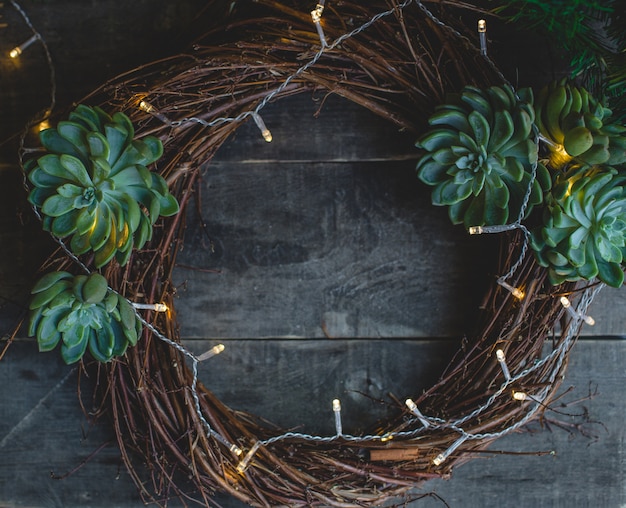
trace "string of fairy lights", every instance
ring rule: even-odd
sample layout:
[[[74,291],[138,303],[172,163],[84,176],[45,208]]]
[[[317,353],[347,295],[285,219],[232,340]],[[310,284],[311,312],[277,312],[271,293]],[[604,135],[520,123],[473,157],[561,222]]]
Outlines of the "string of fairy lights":
[[[207,435],[222,444],[239,459],[236,469],[240,473],[244,473],[260,448],[288,439],[312,442],[384,442],[394,439],[413,439],[427,430],[444,430],[457,432],[460,436],[448,448],[432,458],[432,463],[435,467],[440,465],[466,441],[504,436],[528,423],[541,409],[576,337],[576,331],[583,322],[592,325],[594,319],[586,314],[589,306],[603,285],[598,284],[583,290],[576,306],[565,296],[560,296],[560,302],[572,320],[562,339],[549,355],[518,372],[512,372],[506,361],[506,352],[501,348],[492,353],[502,372],[503,381],[498,389],[481,405],[469,413],[454,420],[445,420],[424,414],[410,397],[404,402],[410,417],[396,430],[376,435],[352,435],[343,431],[341,402],[338,398],[332,399],[332,411],[334,416],[335,434],[324,436],[295,432],[288,432],[251,443],[246,453],[236,444],[232,443],[210,425],[202,413],[198,391],[198,364],[224,351],[224,344],[219,344],[197,356],[162,333],[140,314],[141,310],[164,312],[168,310],[166,304],[129,302],[134,308],[138,318],[153,335],[188,358],[191,362],[192,378],[189,388],[194,402],[194,409],[205,428]],[[457,37],[471,43],[464,35],[441,21],[419,0],[407,0],[374,16],[360,26],[329,43],[323,29],[323,14],[326,0],[320,0],[311,12],[311,19],[320,40],[320,47],[313,57],[282,81],[280,85],[267,93],[253,110],[244,112],[234,117],[220,117],[210,121],[195,117],[188,117],[172,121],[160,112],[145,98],[139,102],[139,108],[173,127],[189,123],[197,123],[208,128],[227,122],[242,122],[251,117],[268,143],[272,141],[272,135],[260,115],[260,111],[295,79],[318,62],[326,52],[331,51],[346,40],[362,32],[382,18],[397,13],[414,4],[435,23],[453,32]],[[462,427],[469,421],[478,417],[494,404],[501,397],[509,397],[529,407],[524,417],[496,432],[486,433],[469,433]],[[503,226],[474,226],[469,228],[469,234],[500,233],[513,230],[521,230],[524,238],[518,258],[507,273],[498,277],[497,282],[516,299],[524,300],[524,291],[507,282],[521,265],[528,248],[529,233],[523,222],[537,168],[536,162],[532,169],[531,178],[517,221]],[[43,45],[50,73],[51,87],[49,113],[54,109],[56,90],[54,65],[44,38],[36,31],[27,15],[15,0],[10,0],[11,5],[19,12],[32,33],[31,37],[10,51],[10,58],[18,58],[35,43]],[[551,374],[536,393],[529,393],[521,389],[524,378],[544,367],[549,362],[556,362]],[[485,20],[478,20],[479,50],[503,82],[515,90],[489,58],[487,48],[487,28]],[[91,270],[70,251],[61,239],[55,238],[67,255],[87,274]],[[24,135],[20,145],[20,160],[28,150],[24,147]],[[541,140],[535,127],[534,140],[537,145]],[[34,212],[41,218],[35,207]],[[29,188],[25,178],[24,185]]]

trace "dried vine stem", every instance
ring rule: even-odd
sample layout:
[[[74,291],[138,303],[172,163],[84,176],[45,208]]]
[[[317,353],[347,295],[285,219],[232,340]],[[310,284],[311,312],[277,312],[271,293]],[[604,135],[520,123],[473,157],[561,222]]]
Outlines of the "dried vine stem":
[[[210,505],[213,492],[223,491],[253,506],[320,506],[351,507],[382,504],[409,495],[410,490],[431,478],[449,476],[454,466],[465,462],[499,436],[539,417],[558,387],[571,345],[578,332],[579,321],[567,320],[551,354],[543,358],[544,342],[564,313],[555,293],[577,291],[572,285],[552,289],[545,281],[545,272],[528,256],[514,275],[516,285],[523,287],[527,295],[520,303],[495,283],[485,304],[479,329],[436,384],[414,400],[433,423],[427,428],[404,407],[397,407],[397,417],[372,432],[372,439],[354,441],[348,438],[320,439],[286,435],[254,417],[230,409],[199,383],[198,390],[202,416],[216,433],[247,451],[259,440],[264,440],[245,473],[235,470],[240,459],[209,435],[201,417],[194,411],[193,374],[183,353],[146,330],[138,346],[106,367],[108,384],[100,386],[104,404],[109,407],[124,461],[145,500],[164,504],[170,495]],[[322,90],[345,97],[404,129],[419,132],[434,104],[443,100],[445,93],[467,84],[482,86],[497,83],[499,74],[459,33],[433,21],[415,1],[400,10],[395,1],[336,1],[324,15],[324,31],[331,44],[352,30],[357,33],[323,53],[309,14],[301,11],[301,2],[257,0],[265,17],[240,18],[200,40],[191,53],[151,63],[117,78],[92,93],[84,102],[127,113],[138,127],[136,133],[158,135],[165,145],[165,156],[158,169],[182,204],[183,213],[160,224],[148,249],[133,253],[127,269],[111,264],[105,274],[112,285],[129,298],[164,302],[174,309],[171,277],[177,253],[183,242],[184,212],[198,181],[200,168],[208,163],[225,140],[271,97],[272,102],[299,93]],[[167,337],[178,340],[175,311],[146,317]],[[504,246],[499,268],[501,274],[516,262],[522,238],[512,235]],[[449,9],[472,7],[458,1],[423,3],[438,10],[439,19],[454,19]],[[513,380],[507,384],[493,353],[500,346],[506,353]],[[539,396],[537,401],[516,402],[510,395],[512,388]],[[395,451],[386,461],[369,460],[364,454],[382,450]],[[433,456],[456,447],[444,463],[433,465]],[[390,12],[361,32],[354,31],[385,10]],[[152,477],[149,483],[135,463],[146,463]],[[151,114],[137,108],[142,99],[154,107]],[[68,260],[56,257],[49,265],[67,265]],[[379,438],[393,432],[392,446]]]

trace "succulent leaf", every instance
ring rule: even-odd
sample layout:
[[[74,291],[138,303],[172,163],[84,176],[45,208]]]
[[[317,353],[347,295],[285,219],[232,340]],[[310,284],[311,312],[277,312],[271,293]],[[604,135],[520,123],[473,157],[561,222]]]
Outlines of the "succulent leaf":
[[[69,120],[59,122],[56,128],[45,130],[40,133],[41,144],[50,152],[29,165],[29,180],[34,186],[29,195],[29,201],[42,210],[44,228],[59,238],[71,237],[69,244],[75,254],[84,254],[93,250],[96,267],[102,267],[114,257],[121,263],[127,262],[134,247],[141,248],[152,235],[151,228],[160,215],[169,216],[179,212],[178,201],[170,194],[166,181],[158,174],[145,168],[160,158],[163,152],[162,143],[156,138],[148,136],[134,141],[134,129],[129,118],[120,112],[110,116],[100,109],[79,105],[69,114]],[[143,217],[149,218],[144,225]]]
[[[553,82],[542,89],[535,104],[536,122],[541,134],[551,143],[550,167],[557,170],[574,156],[578,162],[590,165],[607,163],[617,165],[626,163],[626,141],[625,128],[611,119],[612,111],[605,107],[584,88],[561,82]]]
[[[533,113],[532,105],[519,101],[508,87],[494,87],[484,90],[469,86],[464,88],[461,94],[449,96],[447,103],[437,107],[429,122],[432,128],[417,141],[416,146],[425,152],[417,164],[418,177],[425,183],[434,187],[431,199],[435,205],[449,206],[449,216],[454,224],[464,223],[466,227],[489,224],[504,224],[512,217],[516,218],[519,214],[530,184],[533,166],[538,160],[537,147],[533,139]],[[542,201],[544,185],[550,181],[545,169],[538,163],[537,178],[533,181],[526,213]],[[532,102],[533,95],[530,89],[520,94]]]
[[[29,336],[37,336],[39,351],[51,351],[61,344],[61,355],[67,364],[73,363],[81,359],[88,347],[93,357],[98,361],[105,362],[124,353],[129,345],[135,346],[142,329],[141,322],[137,318],[134,310],[127,301],[108,289],[107,279],[98,273],[74,276],[67,272],[53,272],[43,276],[35,285],[32,291],[33,296],[30,305]]]
[[[553,284],[597,277],[608,285],[618,287],[623,283],[624,277],[622,267],[626,242],[626,190],[623,177],[614,170],[608,171],[587,168],[587,173],[574,172],[574,176],[569,178],[566,186],[559,181],[563,176],[557,175],[554,188],[559,189],[558,193],[551,192],[547,195],[542,226],[533,231],[531,244],[541,265],[547,267],[550,280]],[[567,192],[561,192],[565,186]]]

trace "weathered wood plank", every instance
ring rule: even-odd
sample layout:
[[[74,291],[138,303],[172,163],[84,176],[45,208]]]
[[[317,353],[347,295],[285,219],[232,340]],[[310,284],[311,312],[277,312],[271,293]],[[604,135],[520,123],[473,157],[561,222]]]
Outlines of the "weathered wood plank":
[[[310,97],[289,98],[264,113],[266,124],[272,128],[275,142],[265,144],[254,124],[245,124],[206,169],[200,190],[201,216],[191,206],[183,250],[175,277],[179,287],[177,307],[184,337],[254,338],[273,337],[398,337],[459,336],[468,331],[484,287],[488,262],[494,262],[485,247],[491,240],[473,238],[449,224],[446,211],[430,206],[430,191],[416,179],[413,135],[402,134],[372,114],[342,100],[328,99],[320,118],[314,119]]]
[[[569,423],[575,421],[566,415],[587,412],[591,423],[582,427],[591,434],[587,440],[573,429],[571,435],[552,426],[553,431],[515,434],[495,443],[491,448],[495,450],[513,450],[517,452],[554,451],[554,455],[540,457],[526,456],[485,456],[485,460],[477,460],[459,468],[450,482],[436,481],[427,484],[452,506],[498,508],[503,506],[538,507],[622,507],[626,505],[626,463],[624,419],[626,412],[621,394],[626,382],[626,341],[585,340],[575,346],[563,388],[576,387],[564,400],[575,401],[597,391],[597,395],[570,407],[556,407],[557,412],[548,411],[545,416]],[[440,507],[441,503],[430,500],[426,503],[418,505],[430,508]]]
[[[514,500],[515,506],[622,506],[626,501],[626,458],[623,447],[625,437],[623,391],[625,381],[626,342],[614,340],[584,340],[575,346],[563,389],[575,387],[563,400],[585,399],[590,390],[599,392],[592,398],[572,407],[556,407],[564,415],[550,412],[546,415],[568,422],[575,421],[564,414],[580,414],[586,409],[590,420],[602,423],[585,425],[598,439],[590,439],[555,428],[552,432],[520,433],[496,441],[491,450],[519,452],[555,450],[555,456],[486,455],[456,470],[451,481],[428,483],[423,492],[436,491],[452,506],[498,508]],[[340,340],[332,341],[231,341],[223,354],[201,365],[201,379],[230,406],[268,417],[279,424],[332,433],[331,399],[337,396],[343,400],[345,428],[352,431],[377,420],[383,406],[355,392],[361,391],[377,400],[391,391],[401,399],[431,382],[454,349],[454,343],[437,341],[374,341]],[[113,437],[104,419],[92,427],[80,411],[76,395],[76,372],[62,364],[58,353],[38,354],[34,341],[22,340],[13,345],[0,366],[0,486],[0,506],[75,507],[138,506],[141,502],[114,446],[105,447],[67,479],[53,480],[49,472],[61,475],[75,468]],[[191,341],[188,346],[198,353],[214,342]],[[241,508],[240,502],[219,499],[223,508]],[[433,501],[411,503],[414,508],[443,506]],[[84,399],[88,410],[91,406],[86,386]]]
[[[174,2],[163,0],[110,1],[101,3],[81,0],[54,0],[22,3],[33,25],[47,42],[53,61],[56,79],[58,105],[67,106],[107,80],[134,67],[173,53],[187,46],[193,34],[204,28],[193,22],[206,4],[201,0],[181,0]],[[0,125],[0,140],[4,141],[21,130],[34,114],[49,106],[50,92],[50,76],[43,49],[37,43],[28,48],[19,59],[8,59],[9,51],[33,35],[19,14],[8,2],[4,2],[0,12],[8,26],[2,29],[2,39],[0,43],[0,98],[0,110],[2,121]],[[3,143],[0,152],[9,154],[16,145]]]
[[[48,44],[54,65],[58,107],[66,107],[109,79],[136,66],[172,53],[187,46],[192,35],[204,29],[203,24],[193,22],[205,6],[204,0],[181,0],[174,2],[159,0],[88,2],[81,0],[53,0],[55,1],[20,2],[33,24]],[[8,2],[4,2],[0,14],[7,27],[0,30],[0,129],[0,231],[0,333],[7,333],[12,329],[26,300],[36,269],[53,247],[26,201],[26,194],[22,187],[22,175],[17,163],[17,136],[36,113],[50,105],[50,77],[43,49],[39,43],[32,44],[18,59],[9,59],[8,54],[12,48],[28,39],[32,34],[19,14]]]
[[[398,132],[385,121],[344,100],[330,98],[317,119],[309,96],[286,99],[264,111],[266,124],[272,128],[274,141],[267,145],[252,122],[242,126],[207,167],[199,193],[200,212],[191,206],[185,240],[175,277],[179,289],[177,306],[183,337],[246,338],[292,337],[458,337],[471,331],[479,300],[493,275],[496,237],[471,237],[459,226],[451,226],[445,210],[430,205],[430,189],[416,179],[413,136]],[[587,335],[623,335],[626,329],[618,310],[626,304],[626,292],[608,291],[591,310],[598,325],[583,329]]]
[[[203,312],[218,321],[213,334],[206,326],[183,330],[188,337],[232,336],[241,320],[256,320],[252,331],[239,332],[242,337],[291,335],[321,337],[334,331],[363,336],[419,335],[426,302],[439,313],[429,321],[447,316],[455,325],[444,323],[431,334],[461,334],[477,296],[458,296],[469,285],[461,279],[452,281],[445,294],[432,286],[436,276],[425,268],[424,254],[433,262],[448,253],[464,268],[463,274],[486,281],[488,269],[475,274],[466,250],[480,253],[485,248],[445,222],[445,212],[427,206],[427,191],[414,180],[411,140],[360,111],[335,101],[328,103],[319,120],[313,120],[314,104],[308,98],[298,103],[279,103],[262,112],[277,141],[266,146],[253,125],[245,125],[206,171],[204,202],[215,200],[205,215],[218,257],[199,251],[191,261],[222,270],[222,274],[201,274],[179,267],[180,282],[189,281],[180,290],[179,312]],[[346,427],[355,428],[384,414],[384,407],[357,394],[359,390],[378,400],[391,390],[400,398],[431,383],[456,347],[450,342],[320,340],[316,341],[230,341],[224,355],[202,365],[202,378],[231,406],[263,415],[286,426],[304,425],[312,430],[327,431],[333,423],[328,403],[335,395],[344,398]],[[141,501],[113,446],[105,446],[114,439],[105,421],[92,425],[82,414],[76,398],[76,373],[62,364],[58,354],[37,354],[34,341],[17,341],[0,364],[0,506],[75,507],[139,506]],[[557,450],[552,457],[499,456],[460,467],[451,482],[429,485],[453,506],[501,507],[511,500],[523,506],[621,506],[626,504],[623,385],[626,342],[598,340],[581,342],[574,351],[566,382],[577,387],[571,398],[585,397],[589,381],[597,382],[599,395],[585,403],[592,418],[602,422],[597,443],[561,432],[511,436],[492,446],[499,450]],[[82,0],[25,2],[35,24],[50,44],[56,65],[61,103],[75,100],[113,75],[172,50],[172,34],[185,25],[202,0],[86,3]],[[1,169],[0,206],[0,322],[3,332],[9,330],[25,301],[33,270],[49,246],[23,200],[18,169]],[[48,78],[40,48],[33,47],[18,63],[0,57],[0,140],[16,132],[33,113],[47,104]],[[626,293],[605,289],[591,311],[599,324],[583,333],[624,335],[626,326],[622,316]],[[264,282],[287,278],[287,286],[264,289],[265,313],[255,313],[255,301],[248,302],[247,311],[227,321],[219,311],[232,285],[254,298],[253,275]],[[29,37],[21,21],[5,2],[1,54]],[[332,276],[314,269],[312,255],[340,252],[340,256],[319,258],[337,269]],[[253,240],[236,237],[220,226],[243,228],[252,215]],[[204,291],[213,306],[194,311],[193,291]],[[273,181],[265,195],[246,185],[251,174],[254,182]],[[314,237],[332,218],[340,227],[320,240]],[[62,481],[50,478],[72,470],[98,450],[87,464]],[[312,191],[326,216],[303,204]],[[207,249],[191,226],[189,248]],[[268,229],[274,219],[289,227],[284,235]],[[215,342],[188,341],[194,352],[206,349]],[[294,305],[299,293],[319,307]],[[284,252],[309,254],[286,264]],[[267,309],[289,310],[274,317],[268,326]],[[225,508],[240,508],[240,503],[219,499]],[[0,148],[14,160],[14,144]],[[290,206],[283,209],[268,206],[283,201]],[[311,289],[310,282],[324,282],[318,290]],[[267,194],[275,197],[274,203],[262,203]],[[401,294],[412,302],[395,303]],[[197,326],[184,316],[183,325]],[[445,308],[453,303],[463,310]]]

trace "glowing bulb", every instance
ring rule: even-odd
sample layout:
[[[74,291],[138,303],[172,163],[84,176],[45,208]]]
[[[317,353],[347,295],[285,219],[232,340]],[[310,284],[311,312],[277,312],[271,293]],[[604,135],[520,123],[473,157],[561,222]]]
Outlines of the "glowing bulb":
[[[584,316],[582,317],[586,324],[587,324],[590,326],[594,326],[595,324],[595,320],[593,317],[584,315],[586,316]]]
[[[200,362],[201,362],[208,359],[221,353],[225,350],[225,346],[222,344],[218,344],[196,358]]]
[[[575,311],[572,307],[570,300],[565,296],[560,297],[560,302],[573,319],[582,319],[587,325],[591,326],[595,325],[595,321],[593,317],[584,315]]]
[[[143,110],[143,111],[148,113],[152,113],[155,109],[150,103],[142,99],[139,103],[139,109]]]
[[[50,122],[46,119],[39,123],[37,127],[40,132],[48,129],[51,127]]]
[[[250,449],[244,458],[239,463],[236,467],[236,469],[239,474],[243,474],[249,465],[253,457],[261,445],[261,444],[258,440]]]
[[[563,145],[559,144],[551,144],[550,162],[556,167],[562,166],[566,164],[571,161],[573,157],[566,151]]]
[[[321,21],[322,15],[324,8],[324,2],[322,1],[316,5],[316,8],[311,12],[311,16],[314,24],[316,28],[322,47],[326,47],[327,43],[323,29],[321,25]]]
[[[441,465],[446,459],[446,458],[443,453],[441,453],[435,457],[432,462],[433,462],[434,465],[437,466]]]
[[[311,12],[312,19],[314,23],[320,23],[321,19],[321,12],[316,9],[312,11]]]
[[[514,399],[518,401],[525,401],[529,399],[529,396],[526,394],[527,393],[514,391],[512,396],[513,396]]]
[[[481,53],[483,56],[487,56],[487,43],[486,30],[487,32],[486,24],[486,20],[480,19],[478,22],[478,26],[479,40]]]
[[[252,116],[257,126],[261,132],[263,137],[266,142],[271,142],[273,139],[272,135],[270,131],[266,126],[262,118],[258,113],[254,112]]]
[[[35,34],[22,44],[12,49],[9,53],[10,58],[14,59],[21,55],[23,51],[39,39],[39,35]]]
[[[236,445],[230,442],[220,434],[209,428],[209,436],[221,443],[229,449],[234,455],[239,456],[243,453],[241,449]]]
[[[500,279],[497,281],[499,285],[508,290],[512,295],[514,297],[519,300],[522,300],[526,294],[520,289],[512,286],[505,281]]]
[[[479,225],[475,226],[471,226],[467,229],[470,235],[479,235],[485,233],[499,233],[524,228],[518,223],[512,223],[510,224],[501,225],[481,226]]]
[[[381,442],[386,442],[391,440],[394,438],[393,434],[389,433],[387,433],[381,437]]]
[[[342,435],[342,431],[341,408],[341,404],[339,399],[334,399],[332,402],[332,408],[334,413],[335,419],[335,423],[337,437]]]
[[[324,9],[325,0],[320,0],[317,4],[315,8],[311,13],[312,18],[314,23],[317,23],[321,21],[321,19]]]
[[[462,436],[456,441],[444,452],[437,455],[432,461],[435,466],[439,466],[464,442],[468,439],[467,436]]]
[[[160,303],[151,304],[139,303],[134,303],[133,301],[132,305],[135,309],[140,310],[152,310],[156,312],[167,312],[168,308],[166,304]]]
[[[430,427],[430,422],[426,418],[420,411],[415,403],[412,399],[408,398],[405,403],[409,410],[417,417],[424,427]]]
[[[507,365],[506,366],[505,356],[504,352],[500,349],[499,348],[496,352],[496,357],[499,364],[503,372],[504,376],[508,382],[511,378],[510,372]]]
[[[171,123],[168,118],[157,110],[152,104],[147,101],[142,99],[138,104],[138,108],[143,111],[155,117],[165,124],[169,124]]]

